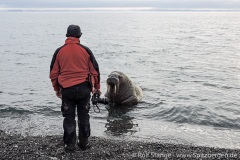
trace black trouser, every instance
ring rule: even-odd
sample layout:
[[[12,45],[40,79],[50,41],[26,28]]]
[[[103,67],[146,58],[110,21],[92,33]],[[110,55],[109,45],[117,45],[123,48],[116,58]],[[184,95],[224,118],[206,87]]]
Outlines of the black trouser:
[[[63,138],[64,144],[76,143],[76,129],[75,112],[77,106],[78,121],[79,135],[79,142],[87,140],[90,135],[90,134],[89,111],[90,107],[89,105],[91,89],[89,82],[85,82],[68,88],[66,88],[62,89],[62,105],[61,109],[62,111],[63,117],[65,117],[63,122],[64,134]]]

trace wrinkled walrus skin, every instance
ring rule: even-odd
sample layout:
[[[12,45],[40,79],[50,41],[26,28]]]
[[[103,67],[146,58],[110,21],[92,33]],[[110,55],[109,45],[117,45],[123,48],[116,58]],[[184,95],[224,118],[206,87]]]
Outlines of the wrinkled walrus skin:
[[[106,82],[107,82],[107,91],[104,96],[108,98],[110,102],[112,102],[116,104],[131,105],[136,105],[143,97],[143,93],[141,88],[132,83],[132,81],[123,73],[119,71],[114,71],[110,73]]]

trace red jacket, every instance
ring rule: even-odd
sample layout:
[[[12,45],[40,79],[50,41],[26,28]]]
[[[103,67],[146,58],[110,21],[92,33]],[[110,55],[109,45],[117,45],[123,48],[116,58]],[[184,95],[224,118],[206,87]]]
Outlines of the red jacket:
[[[72,37],[68,37],[65,42],[65,45],[64,45],[56,50],[53,56],[50,68],[50,78],[52,82],[53,87],[55,91],[59,91],[60,90],[60,86],[64,88],[70,87],[84,82],[88,80],[88,76],[91,75],[92,82],[94,86],[95,89],[100,89],[100,74],[98,64],[93,54],[90,49],[80,44],[80,42],[78,38]]]

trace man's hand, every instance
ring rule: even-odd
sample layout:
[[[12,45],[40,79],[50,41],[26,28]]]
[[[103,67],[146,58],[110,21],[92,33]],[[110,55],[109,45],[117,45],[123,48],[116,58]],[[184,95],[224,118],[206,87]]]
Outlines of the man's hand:
[[[61,91],[56,91],[56,96],[61,99],[62,99],[62,96]]]
[[[99,93],[97,94],[101,95],[101,93],[100,89],[94,89],[93,93]]]

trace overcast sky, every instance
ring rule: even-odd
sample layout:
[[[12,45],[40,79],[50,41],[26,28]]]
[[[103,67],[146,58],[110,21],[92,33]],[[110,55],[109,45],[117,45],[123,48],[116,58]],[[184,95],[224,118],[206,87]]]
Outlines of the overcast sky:
[[[152,7],[169,9],[194,8],[194,9],[199,8],[204,8],[227,9],[240,9],[240,0],[0,0],[0,8],[71,8],[102,7]]]

